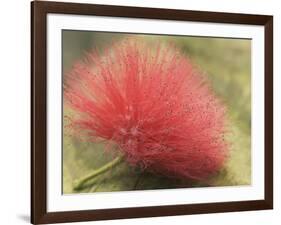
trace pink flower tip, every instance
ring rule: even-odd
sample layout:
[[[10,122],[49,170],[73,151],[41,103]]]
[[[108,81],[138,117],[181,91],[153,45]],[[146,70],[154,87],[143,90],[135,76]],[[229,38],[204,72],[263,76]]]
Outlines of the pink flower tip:
[[[223,166],[228,154],[228,145],[224,139],[225,131],[225,108],[206,83],[202,75],[194,67],[187,57],[172,45],[162,44],[153,45],[140,39],[126,39],[113,45],[101,54],[96,51],[90,52],[84,60],[77,63],[72,70],[66,77],[64,96],[67,106],[75,112],[71,117],[71,126],[76,136],[86,134],[90,141],[95,142],[99,139],[105,140],[118,146],[120,150],[125,156],[127,161],[134,166],[139,166],[152,172],[182,179],[188,179],[203,180],[219,171]]]

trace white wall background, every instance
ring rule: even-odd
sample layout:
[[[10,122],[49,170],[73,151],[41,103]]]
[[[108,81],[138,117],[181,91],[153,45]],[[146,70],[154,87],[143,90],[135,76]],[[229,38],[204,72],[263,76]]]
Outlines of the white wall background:
[[[27,224],[29,220],[30,202],[30,135],[30,0],[2,0],[0,4],[0,23],[1,27],[0,42],[0,155],[0,223],[7,225]],[[154,218],[91,222],[84,224],[109,225],[127,225],[131,224],[138,225],[145,223],[160,225],[175,224],[204,225],[256,225],[260,224],[273,225],[278,225],[281,218],[281,150],[281,141],[280,137],[281,131],[281,103],[278,97],[281,96],[281,88],[277,86],[281,85],[281,54],[280,50],[281,38],[281,24],[280,1],[274,0],[199,0],[193,1],[183,0],[85,0],[75,0],[79,2],[140,6],[184,9],[216,11],[236,12],[274,15],[274,82],[275,90],[274,111],[275,115],[274,119],[275,129],[274,157],[275,199],[274,210],[201,215]]]

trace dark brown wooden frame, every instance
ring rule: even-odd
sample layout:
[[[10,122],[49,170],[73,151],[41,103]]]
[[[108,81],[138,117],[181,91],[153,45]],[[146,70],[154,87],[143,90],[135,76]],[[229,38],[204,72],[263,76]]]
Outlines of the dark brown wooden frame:
[[[31,202],[31,223],[36,224],[67,222],[97,220],[164,216],[206,213],[214,213],[236,211],[271,209],[273,208],[273,16],[209,12],[179,10],[112,6],[85,4],[50,2],[36,1],[31,3],[31,103]],[[46,54],[47,48],[46,43],[47,39],[46,30],[46,18],[49,13],[107,16],[154,19],[188,21],[215,22],[219,23],[261,25],[265,27],[265,119],[265,200],[260,200],[199,204],[175,205],[146,207],[111,209],[87,210],[83,211],[47,212],[46,207],[47,193],[46,184],[46,148],[47,144],[46,139],[47,128],[46,105],[46,70],[47,58]]]

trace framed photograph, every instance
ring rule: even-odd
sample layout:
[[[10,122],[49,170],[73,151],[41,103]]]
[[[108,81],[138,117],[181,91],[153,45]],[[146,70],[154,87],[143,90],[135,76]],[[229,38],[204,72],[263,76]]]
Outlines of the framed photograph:
[[[36,224],[176,215],[269,209],[273,208],[273,16],[147,8],[36,1],[31,3],[32,14],[31,53],[32,146],[31,151],[31,222]]]

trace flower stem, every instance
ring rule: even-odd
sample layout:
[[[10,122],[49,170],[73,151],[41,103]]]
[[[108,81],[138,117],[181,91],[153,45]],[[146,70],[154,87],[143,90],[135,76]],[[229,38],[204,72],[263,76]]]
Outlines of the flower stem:
[[[74,186],[74,190],[81,190],[85,184],[86,183],[97,176],[111,169],[123,161],[124,157],[125,156],[119,156],[115,158],[115,159],[99,168],[91,172],[91,173],[77,181]]]

